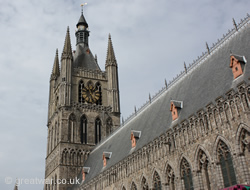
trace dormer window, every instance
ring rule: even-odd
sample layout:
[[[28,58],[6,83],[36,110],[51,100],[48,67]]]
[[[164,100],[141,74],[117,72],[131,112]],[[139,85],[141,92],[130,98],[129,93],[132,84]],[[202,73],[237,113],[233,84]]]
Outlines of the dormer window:
[[[83,167],[82,172],[82,181],[85,181],[86,174],[88,174],[90,170],[90,167]]]
[[[232,70],[234,78],[235,79],[243,74],[244,68],[244,67],[246,63],[247,62],[245,57],[243,56],[235,55],[231,55],[230,58],[230,68],[232,68]]]
[[[103,152],[103,166],[104,168],[107,164],[107,160],[111,158],[112,152]]]
[[[181,101],[172,100],[171,103],[170,110],[172,113],[172,119],[173,121],[177,119],[178,117],[178,110],[180,110],[183,106],[183,102]]]
[[[131,142],[132,148],[136,147],[136,143],[138,139],[139,139],[141,135],[141,131],[137,131],[133,130],[131,132]]]

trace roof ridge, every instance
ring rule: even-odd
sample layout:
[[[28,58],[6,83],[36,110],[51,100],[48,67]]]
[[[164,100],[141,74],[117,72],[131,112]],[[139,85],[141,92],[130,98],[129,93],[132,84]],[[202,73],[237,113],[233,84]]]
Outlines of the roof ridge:
[[[247,16],[238,23],[236,27],[230,30],[231,29],[229,29],[227,34],[225,35],[219,40],[209,48],[208,44],[206,49],[210,51],[205,52],[207,53],[202,52],[202,55],[197,57],[197,59],[195,60],[186,67],[186,70],[182,71],[175,77],[170,81],[168,83],[165,79],[165,84],[163,88],[158,91],[155,95],[151,96],[151,99],[146,101],[143,105],[135,110],[135,112],[130,115],[121,123],[121,127],[118,128],[111,133],[111,135],[101,140],[95,147],[91,152],[91,153],[95,151],[97,149],[104,143],[122,129],[132,120],[135,118],[142,112],[151,104],[155,102],[163,93],[168,91],[171,88],[178,82],[182,80],[186,75],[190,74],[190,71],[192,71],[198,66],[201,64],[212,54],[225,42],[237,32],[239,32],[245,25],[249,24],[250,20],[250,16],[248,13]],[[236,29],[237,26],[237,31]]]
[[[197,57],[197,59],[192,61],[194,62],[190,64],[186,67],[186,71],[181,71],[180,74],[179,74],[170,81],[166,84],[168,85],[159,90],[156,94],[151,97],[151,102],[154,102],[162,93],[166,91],[170,88],[184,76],[189,72],[194,70],[194,68],[202,63],[210,54],[214,53],[214,51],[218,49],[220,45],[221,45],[226,41],[234,34],[242,29],[242,27],[246,25],[250,20],[250,16],[247,12],[247,16],[238,23],[233,29],[229,29],[226,35],[224,34],[223,33],[223,37],[214,44],[213,42],[212,47],[209,47],[207,44],[207,51],[206,53],[202,52],[202,55]],[[139,108],[138,108],[136,113],[137,114],[133,113],[125,119],[123,125],[125,125],[132,119],[136,116],[148,105],[149,105],[149,101],[147,101]]]

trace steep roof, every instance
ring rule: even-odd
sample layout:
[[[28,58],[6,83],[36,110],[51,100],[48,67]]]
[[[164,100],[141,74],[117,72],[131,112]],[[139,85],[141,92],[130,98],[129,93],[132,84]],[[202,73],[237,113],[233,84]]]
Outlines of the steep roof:
[[[82,68],[90,70],[101,70],[92,53],[88,46],[81,45],[80,44],[76,46],[76,50],[73,56],[73,67],[78,68]]]
[[[183,72],[181,77],[174,83],[167,86],[169,87],[165,90],[147,106],[142,111],[138,112],[131,120],[127,122],[99,145],[91,152],[85,164],[86,167],[90,167],[90,172],[86,176],[84,183],[88,182],[102,172],[106,170],[127,157],[135,151],[141,148],[177,124],[186,119],[215,100],[215,99],[229,91],[243,81],[247,81],[250,73],[250,67],[246,64],[243,75],[234,80],[234,78],[230,66],[230,56],[232,51],[234,54],[245,56],[246,60],[250,60],[250,38],[249,34],[250,30],[249,17],[246,24],[244,22],[244,27],[238,28],[238,31],[233,31],[215,48],[211,48],[210,53],[205,55],[202,60],[194,65],[191,69],[187,69],[187,73]],[[180,112],[178,120],[172,121],[171,111],[169,110],[172,99],[184,102],[183,103],[183,107]],[[134,149],[131,149],[131,142],[130,140],[131,130],[141,131],[140,139],[138,140]],[[103,169],[102,156],[104,151],[112,152],[112,158],[108,160],[106,167]]]
[[[76,26],[78,27],[79,25],[83,25],[87,27],[88,27],[88,25],[84,16],[83,13],[82,13]]]

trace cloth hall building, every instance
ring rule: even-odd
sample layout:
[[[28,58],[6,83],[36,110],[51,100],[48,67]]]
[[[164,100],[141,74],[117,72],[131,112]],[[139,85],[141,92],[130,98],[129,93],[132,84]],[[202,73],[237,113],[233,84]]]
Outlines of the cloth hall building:
[[[184,71],[168,84],[157,94],[153,97],[149,97],[148,102],[125,121],[120,121],[120,109],[118,71],[118,64],[114,52],[111,37],[109,35],[105,71],[100,70],[97,59],[92,53],[89,46],[89,32],[88,25],[82,13],[76,27],[76,50],[72,50],[69,27],[67,31],[63,51],[59,61],[58,51],[56,54],[50,80],[50,86],[48,112],[48,131],[45,179],[52,179],[54,183],[45,185],[45,190],[150,190],[213,190],[231,186],[237,184],[250,184],[250,31],[250,15],[237,24],[234,21],[234,28],[227,33],[224,37],[211,47],[207,46],[207,51],[189,66],[184,65]],[[76,177],[80,178],[80,184],[58,184],[56,179],[67,179],[68,182]]]

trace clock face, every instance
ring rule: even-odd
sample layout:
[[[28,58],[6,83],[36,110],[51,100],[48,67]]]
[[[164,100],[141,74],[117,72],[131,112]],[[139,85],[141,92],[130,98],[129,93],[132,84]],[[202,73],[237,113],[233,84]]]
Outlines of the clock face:
[[[100,94],[99,90],[92,85],[93,84],[88,84],[88,86],[84,87],[82,91],[82,96],[86,102],[91,103],[96,103],[100,98]]]

